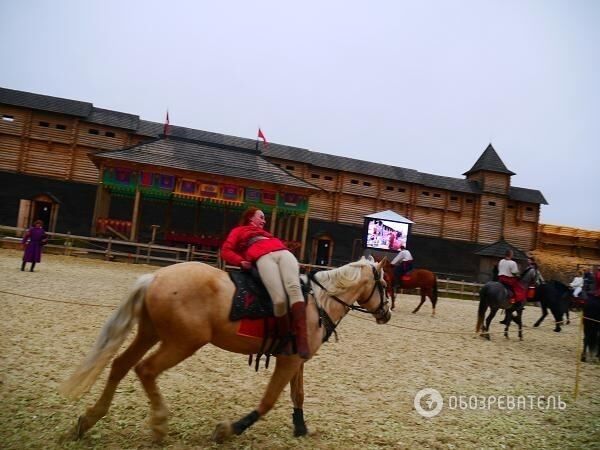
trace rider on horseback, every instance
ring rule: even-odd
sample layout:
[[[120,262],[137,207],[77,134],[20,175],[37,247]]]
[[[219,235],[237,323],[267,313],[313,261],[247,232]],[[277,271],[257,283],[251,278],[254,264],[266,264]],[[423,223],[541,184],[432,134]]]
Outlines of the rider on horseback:
[[[514,298],[511,298],[511,303],[523,302],[524,303],[526,299],[526,293],[519,281],[519,269],[516,262],[512,260],[513,254],[513,250],[509,249],[505,252],[505,256],[498,264],[498,277],[499,281],[510,289],[514,294]]]
[[[221,249],[221,256],[228,264],[239,266],[245,270],[249,270],[255,265],[262,281],[273,302],[273,308],[280,336],[287,336],[289,332],[289,321],[287,303],[289,298],[293,332],[296,336],[296,345],[299,356],[304,359],[308,359],[310,355],[307,339],[305,304],[300,285],[299,276],[299,264],[295,257],[281,241],[263,229],[266,222],[264,212],[252,206],[244,212],[239,226],[232,229]]]
[[[394,267],[394,278],[398,284],[401,284],[402,276],[410,272],[413,268],[413,258],[411,254],[404,245],[400,245],[400,252],[396,256],[391,262]]]

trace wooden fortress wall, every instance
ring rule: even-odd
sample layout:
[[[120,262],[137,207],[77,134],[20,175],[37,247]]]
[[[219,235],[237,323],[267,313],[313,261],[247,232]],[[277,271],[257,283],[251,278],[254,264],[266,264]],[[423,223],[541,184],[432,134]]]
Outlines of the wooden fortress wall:
[[[509,178],[501,174],[487,173],[481,181],[484,185],[484,194],[477,195],[440,189],[372,176],[322,168],[294,161],[269,159],[292,174],[324,189],[310,198],[310,219],[353,225],[362,225],[364,215],[390,208],[414,221],[413,233],[421,236],[487,244],[495,242],[503,237],[518,248],[528,250],[535,249],[539,216],[539,205],[508,200],[507,194]],[[87,122],[71,116],[0,104],[0,118],[8,114],[12,121],[0,120],[0,171],[17,173],[96,185],[99,172],[87,155],[94,151],[127,147],[149,139],[126,130]]]

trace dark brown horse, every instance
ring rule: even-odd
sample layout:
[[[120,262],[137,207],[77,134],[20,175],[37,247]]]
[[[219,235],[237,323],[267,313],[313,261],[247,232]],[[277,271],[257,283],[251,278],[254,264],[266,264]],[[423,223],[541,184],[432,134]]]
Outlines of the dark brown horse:
[[[168,410],[156,382],[157,377],[164,371],[178,364],[209,343],[228,351],[244,354],[255,354],[260,351],[262,340],[238,335],[239,322],[230,322],[229,317],[235,287],[227,273],[202,263],[190,262],[172,265],[141,277],[127,297],[104,325],[94,347],[72,376],[61,385],[60,391],[68,397],[77,398],[87,392],[124,342],[134,324],[138,322],[137,335],[127,349],[113,361],[108,379],[100,398],[80,418],[68,438],[78,439],[107,413],[119,383],[133,366],[149,399],[151,411],[150,424],[156,441],[161,441],[167,431]],[[387,323],[392,317],[384,294],[385,284],[381,275],[381,261],[378,265],[371,259],[363,259],[336,269],[315,273],[308,282],[311,290],[306,307],[308,339],[311,356],[316,353],[327,333],[332,331],[350,309],[372,314],[378,323]],[[271,410],[285,386],[289,383],[294,410],[293,416],[294,436],[307,435],[303,414],[303,367],[305,360],[295,355],[277,355],[275,368],[262,399],[254,411],[235,422],[224,421],[218,424],[212,438],[219,443],[234,434],[238,435]],[[158,349],[143,360],[144,355],[158,342]]]
[[[384,278],[387,285],[387,294],[392,300],[391,310],[395,309],[395,299],[396,287],[407,289],[420,288],[421,299],[419,305],[411,313],[417,313],[428,297],[430,298],[432,305],[432,316],[435,316],[435,309],[438,298],[437,279],[436,275],[431,271],[424,269],[415,269],[405,276],[403,280],[394,280],[394,267],[387,259],[383,259],[383,264]]]

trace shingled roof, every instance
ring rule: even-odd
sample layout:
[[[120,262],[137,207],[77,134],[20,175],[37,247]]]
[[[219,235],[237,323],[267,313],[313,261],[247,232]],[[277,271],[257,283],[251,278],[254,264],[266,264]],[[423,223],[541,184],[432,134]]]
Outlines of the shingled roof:
[[[462,175],[468,175],[475,172],[485,170],[483,171],[488,171],[502,173],[510,175],[515,175],[515,173],[506,168],[506,167],[493,147],[491,142],[486,149],[475,163],[471,169]]]
[[[249,180],[253,180],[287,186],[311,190],[321,190],[313,185],[291,175],[267,160],[259,154],[253,151],[234,150],[209,146],[194,142],[177,138],[169,137],[143,143],[126,149],[97,152],[91,157],[95,160],[99,159],[124,161],[135,163],[155,165],[167,168],[206,173],[211,175],[232,177]]]
[[[410,169],[313,151],[307,149],[272,143],[267,147],[263,149],[263,156],[302,163],[317,167],[334,170],[340,170],[403,182],[418,184],[428,187],[474,194],[482,193],[477,181],[423,173]],[[132,131],[143,136],[158,138],[163,131],[164,124],[139,119],[139,116],[95,107],[89,103],[0,88],[0,103],[77,116],[88,122],[117,127]],[[206,147],[215,146],[222,149],[237,150],[254,150],[257,140],[177,126],[170,126],[169,136],[194,141]],[[514,175],[512,171],[508,170],[494,149],[490,144],[465,176],[477,171],[484,170]],[[510,199],[531,203],[548,204],[539,190],[511,187],[509,193]]]
[[[66,114],[81,117],[87,117],[91,112],[93,107],[92,103],[78,101],[26,92],[8,89],[0,87],[0,103],[51,112]]]
[[[527,260],[527,255],[523,252],[502,239],[492,244],[485,246],[475,252],[476,255],[483,256],[490,256],[494,257],[503,258],[509,249],[513,251],[513,259],[518,260]]]
[[[545,198],[542,193],[538,190],[516,187],[509,187],[509,198],[516,201],[532,203],[537,204],[548,204]]]

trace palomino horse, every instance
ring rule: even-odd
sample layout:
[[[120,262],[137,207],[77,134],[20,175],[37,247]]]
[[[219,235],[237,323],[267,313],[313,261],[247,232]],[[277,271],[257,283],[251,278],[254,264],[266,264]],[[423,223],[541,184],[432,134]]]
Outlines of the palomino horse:
[[[488,281],[481,289],[479,294],[480,300],[478,311],[478,318],[476,328],[476,332],[482,331],[482,336],[490,340],[489,330],[490,324],[499,309],[504,309],[506,318],[504,336],[508,339],[508,331],[511,321],[515,321],[519,328],[518,334],[521,341],[522,339],[522,308],[520,303],[510,303],[510,295],[508,290],[502,283],[494,281]],[[536,270],[530,270],[525,272],[523,276],[519,281],[524,289],[527,291],[528,287],[536,278]],[[485,313],[489,306],[490,312],[483,325]],[[513,317],[513,312],[516,312],[516,317]]]
[[[424,269],[413,269],[407,276],[408,279],[399,281],[394,279],[394,267],[386,258],[383,262],[384,278],[387,285],[387,294],[392,300],[391,310],[395,309],[395,295],[396,285],[404,289],[420,288],[421,301],[417,307],[411,313],[417,313],[429,296],[432,304],[432,316],[435,316],[435,309],[438,298],[437,281],[436,275],[431,271]]]
[[[94,347],[72,376],[60,386],[61,392],[71,398],[81,397],[90,388],[121,346],[136,321],[138,325],[137,335],[129,347],[113,361],[108,379],[100,398],[80,418],[68,437],[78,439],[107,413],[119,383],[133,366],[150,401],[151,414],[150,423],[155,441],[161,441],[167,431],[167,408],[156,383],[158,375],[192,355],[204,345],[210,343],[227,351],[245,354],[254,354],[260,352],[262,340],[238,335],[239,322],[230,322],[229,315],[235,288],[227,273],[203,263],[187,262],[162,268],[154,273],[141,276],[127,297],[104,325]],[[392,317],[384,294],[385,284],[381,276],[381,263],[377,264],[371,259],[362,259],[333,270],[318,272],[307,279],[311,289],[306,310],[308,338],[311,356],[315,353],[324,341],[350,309],[372,314],[379,324],[387,323]],[[286,385],[290,383],[294,409],[293,420],[295,437],[305,435],[307,431],[303,416],[303,359],[295,355],[276,355],[276,365],[263,397],[256,409],[236,422],[220,422],[213,433],[213,439],[220,443],[233,434],[238,435],[271,410]],[[161,343],[155,352],[139,362],[146,352],[157,343]]]

